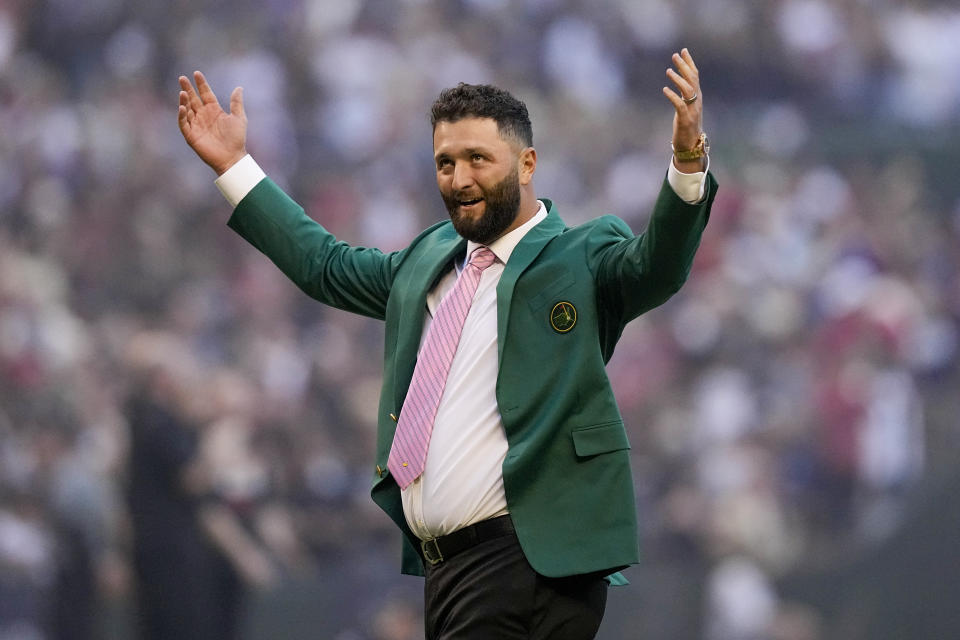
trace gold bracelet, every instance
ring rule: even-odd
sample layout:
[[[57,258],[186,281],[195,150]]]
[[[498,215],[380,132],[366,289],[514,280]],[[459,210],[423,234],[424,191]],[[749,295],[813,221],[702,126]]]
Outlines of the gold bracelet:
[[[708,136],[702,131],[694,147],[688,150],[678,150],[674,148],[671,141],[671,147],[674,156],[678,162],[687,162],[700,159],[708,154],[710,146]]]

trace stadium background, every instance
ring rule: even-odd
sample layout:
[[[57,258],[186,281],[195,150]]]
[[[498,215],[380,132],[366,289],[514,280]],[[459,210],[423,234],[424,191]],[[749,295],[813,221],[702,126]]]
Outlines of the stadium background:
[[[406,639],[420,636],[420,581],[398,576],[396,532],[367,498],[382,341],[379,324],[323,308],[294,289],[273,266],[224,227],[230,211],[176,130],[176,77],[202,68],[223,101],[235,84],[245,86],[251,151],[270,175],[344,240],[394,250],[444,213],[434,182],[427,108],[440,89],[460,81],[499,83],[528,102],[539,156],[537,192],[556,201],[568,224],[615,212],[640,231],[668,161],[671,109],[660,93],[671,51],[689,45],[701,70],[712,166],[722,186],[689,282],[670,302],[629,326],[609,369],[630,432],[645,562],[628,573],[633,586],[612,592],[601,638],[703,638],[709,640],[960,637],[960,614],[950,599],[958,584],[960,401],[957,359],[960,239],[960,10],[951,2],[872,0],[527,0],[199,0],[6,0],[0,3],[0,639],[43,639],[66,525],[92,557],[100,638],[131,638],[130,540],[123,499],[129,436],[123,405],[142,350],[193,387],[197,398],[226,397],[201,425],[219,500],[234,510],[269,509],[287,516],[298,536],[299,571],[281,567],[272,587],[252,591],[244,617],[248,638]]]

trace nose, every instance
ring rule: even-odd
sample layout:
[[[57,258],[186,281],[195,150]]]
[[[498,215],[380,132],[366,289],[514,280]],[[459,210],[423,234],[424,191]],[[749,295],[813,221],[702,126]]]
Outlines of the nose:
[[[461,191],[473,186],[474,180],[471,169],[467,163],[457,162],[454,166],[453,173],[452,188],[457,191]]]

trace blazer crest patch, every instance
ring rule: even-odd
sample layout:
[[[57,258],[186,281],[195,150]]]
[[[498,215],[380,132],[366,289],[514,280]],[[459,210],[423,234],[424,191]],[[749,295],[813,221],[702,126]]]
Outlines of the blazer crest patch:
[[[550,324],[554,331],[561,333],[566,333],[573,329],[577,321],[577,311],[574,305],[568,301],[556,302],[551,311],[549,317]]]

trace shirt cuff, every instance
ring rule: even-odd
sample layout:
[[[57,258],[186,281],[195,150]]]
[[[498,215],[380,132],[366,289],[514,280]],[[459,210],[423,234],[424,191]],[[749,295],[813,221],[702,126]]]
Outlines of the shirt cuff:
[[[233,208],[266,176],[264,172],[248,153],[215,180],[215,184],[223,195]]]
[[[668,170],[667,178],[670,185],[676,195],[689,204],[696,204],[703,200],[705,194],[706,176],[709,169],[709,155],[706,158],[706,167],[703,171],[690,174],[683,173],[678,170],[671,159]]]

